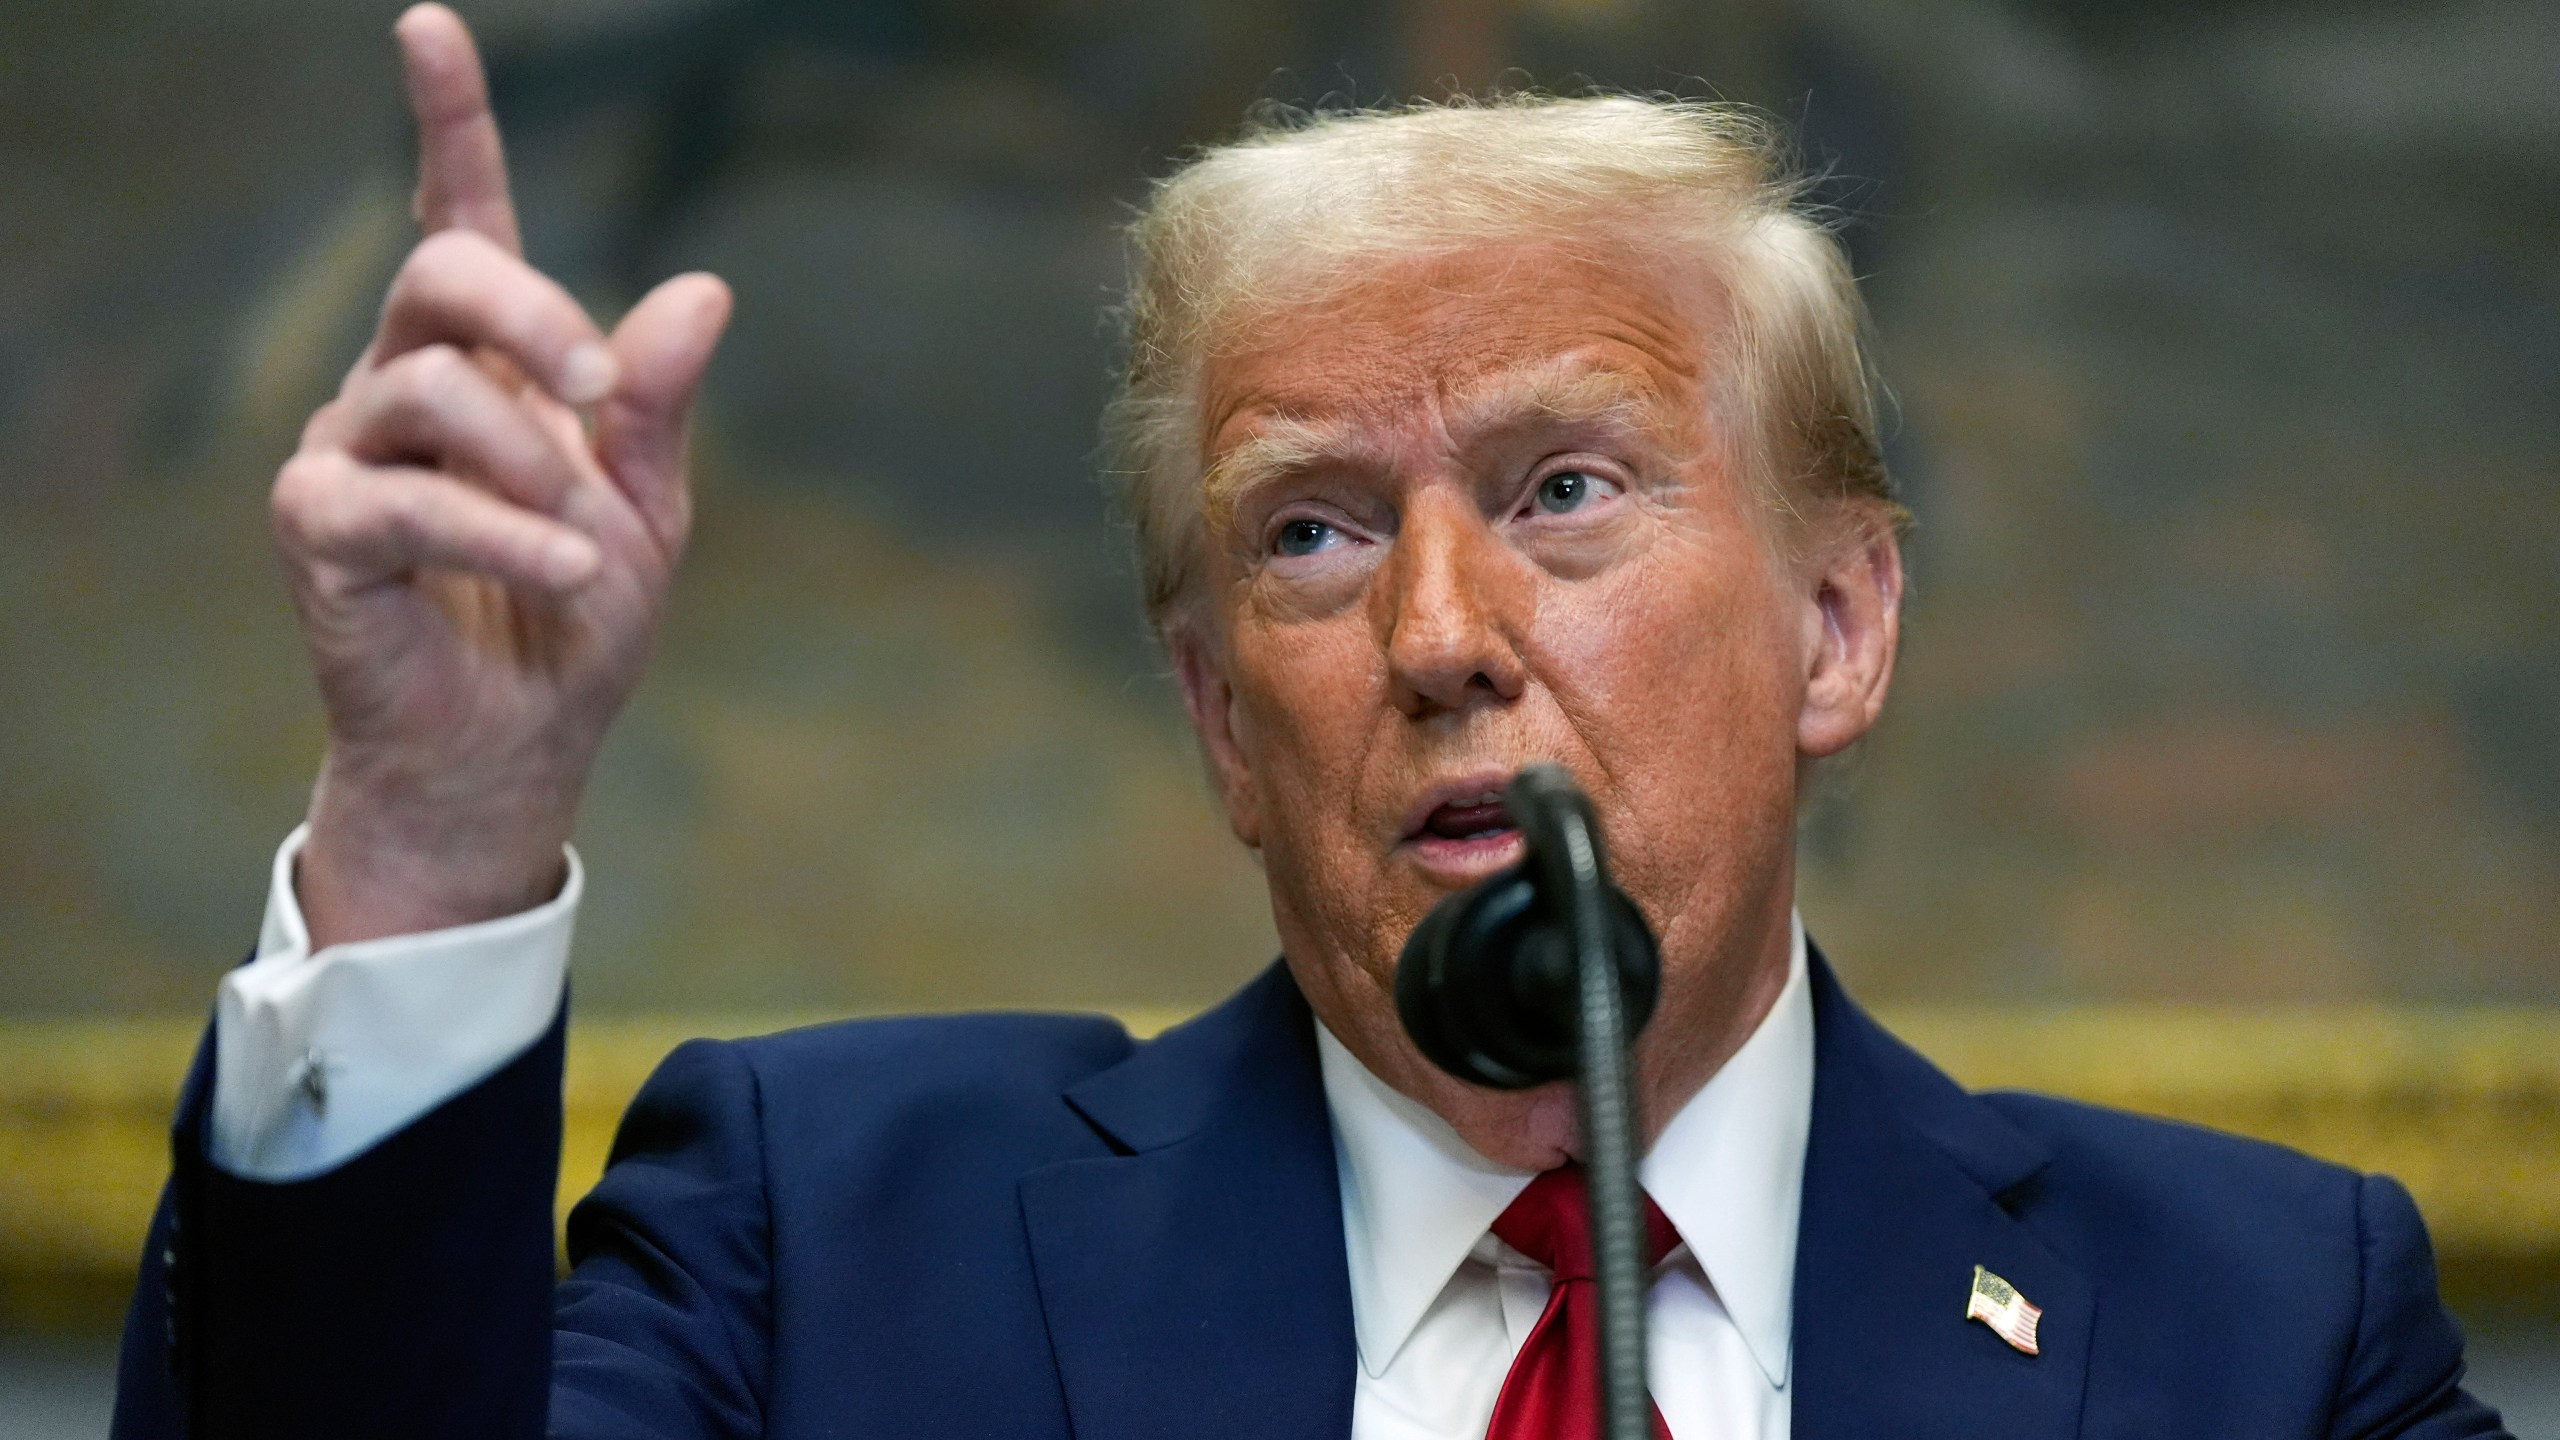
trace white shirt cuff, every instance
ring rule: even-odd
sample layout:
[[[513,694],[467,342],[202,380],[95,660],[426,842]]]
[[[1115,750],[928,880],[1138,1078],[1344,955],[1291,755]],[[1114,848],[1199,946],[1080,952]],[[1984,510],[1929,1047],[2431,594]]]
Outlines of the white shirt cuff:
[[[314,954],[292,883],[308,826],[296,828],[277,852],[257,957],[222,981],[215,1020],[216,1066],[208,1149],[211,1162],[235,1176],[268,1182],[304,1179],[345,1163],[495,1072],[546,1032],[561,1003],[583,871],[575,850],[566,849],[567,878],[555,899],[517,915],[437,931],[337,945]]]

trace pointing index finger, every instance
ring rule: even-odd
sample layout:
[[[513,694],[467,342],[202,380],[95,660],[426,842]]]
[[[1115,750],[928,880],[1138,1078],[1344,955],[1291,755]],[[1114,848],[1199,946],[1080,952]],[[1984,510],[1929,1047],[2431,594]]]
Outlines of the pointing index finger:
[[[473,230],[518,254],[521,247],[498,128],[491,110],[481,63],[469,30],[457,14],[439,3],[411,6],[394,26],[403,54],[409,102],[419,130],[420,169],[414,209],[422,229],[430,234],[455,227]]]

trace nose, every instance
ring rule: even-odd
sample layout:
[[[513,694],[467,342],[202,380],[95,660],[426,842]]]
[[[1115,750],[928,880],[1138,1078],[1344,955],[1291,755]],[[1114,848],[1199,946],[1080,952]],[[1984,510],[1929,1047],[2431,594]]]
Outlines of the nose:
[[[1518,557],[1502,544],[1471,499],[1426,492],[1408,506],[1372,601],[1387,660],[1391,700],[1408,719],[1461,711],[1475,705],[1508,703],[1520,697],[1527,677],[1516,643],[1519,614],[1526,602],[1525,578],[1516,573]]]

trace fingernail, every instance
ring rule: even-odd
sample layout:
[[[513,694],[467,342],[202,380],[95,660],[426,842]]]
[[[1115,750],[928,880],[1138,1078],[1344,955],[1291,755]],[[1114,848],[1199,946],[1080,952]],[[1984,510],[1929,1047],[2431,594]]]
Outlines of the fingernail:
[[[568,353],[561,366],[559,395],[563,401],[574,406],[589,405],[601,400],[612,391],[618,377],[618,367],[609,349],[600,342],[582,342]]]
[[[544,548],[541,564],[546,577],[563,589],[582,584],[594,575],[600,564],[600,553],[594,544],[582,537],[552,539]]]

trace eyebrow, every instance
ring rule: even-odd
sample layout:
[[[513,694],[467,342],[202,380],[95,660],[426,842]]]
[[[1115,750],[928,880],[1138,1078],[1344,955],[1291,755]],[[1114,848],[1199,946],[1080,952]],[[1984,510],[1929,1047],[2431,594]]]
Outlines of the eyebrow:
[[[1659,431],[1667,407],[1657,389],[1640,377],[1617,368],[1595,367],[1562,358],[1527,370],[1505,373],[1493,382],[1455,400],[1450,407],[1449,429],[1461,438],[1514,426],[1531,419],[1575,425],[1610,425]]]
[[[1357,461],[1376,449],[1361,440],[1356,426],[1348,421],[1282,414],[1257,421],[1255,431],[1221,455],[1202,478],[1201,493],[1204,510],[1214,517],[1229,513],[1244,497],[1272,482],[1325,465]]]
[[[1481,434],[1537,422],[1640,430],[1670,440],[1665,397],[1642,377],[1615,368],[1595,367],[1566,358],[1501,376],[1451,401],[1447,426],[1462,444]],[[1377,454],[1377,447],[1363,441],[1358,424],[1350,420],[1280,413],[1256,421],[1254,432],[1221,455],[1201,479],[1203,509],[1213,516],[1227,513],[1261,486],[1326,465],[1355,465]]]

